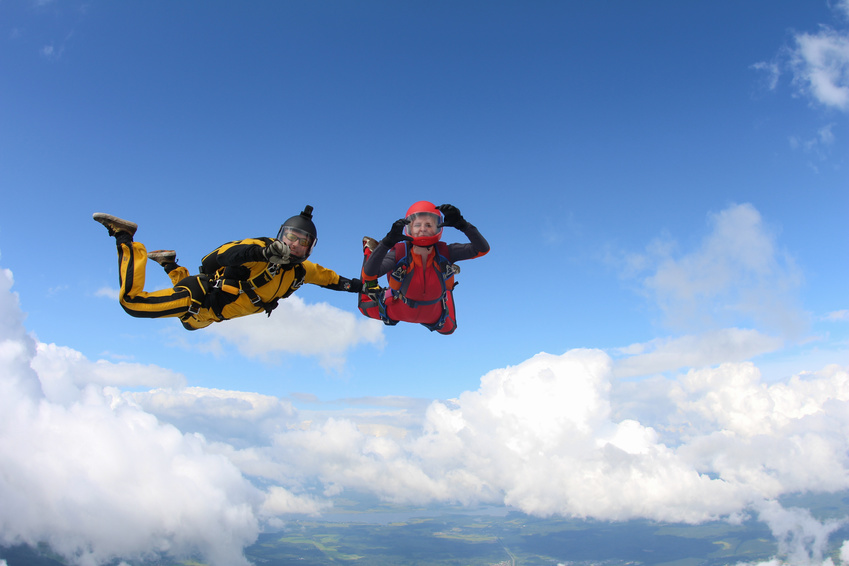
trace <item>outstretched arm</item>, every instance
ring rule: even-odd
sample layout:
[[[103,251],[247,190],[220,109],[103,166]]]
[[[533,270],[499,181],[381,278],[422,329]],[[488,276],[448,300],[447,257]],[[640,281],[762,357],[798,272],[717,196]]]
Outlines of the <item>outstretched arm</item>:
[[[323,287],[331,290],[358,293],[362,290],[362,282],[358,279],[350,279],[340,276],[334,271],[312,262],[305,260],[302,264],[306,271],[305,282]]]

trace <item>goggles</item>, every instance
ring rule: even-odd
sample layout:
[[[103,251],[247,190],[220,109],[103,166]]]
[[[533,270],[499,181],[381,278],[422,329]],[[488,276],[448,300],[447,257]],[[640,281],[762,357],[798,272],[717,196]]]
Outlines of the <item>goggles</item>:
[[[309,237],[302,238],[292,232],[284,233],[284,239],[292,243],[298,242],[301,246],[306,247],[309,242]]]
[[[287,227],[283,227],[278,235],[278,239],[292,244],[297,243],[303,247],[308,248],[312,242],[312,236],[302,231]]]
[[[426,212],[412,213],[407,218],[408,223],[406,229],[407,233],[411,235],[411,232],[414,227],[428,229],[431,233],[433,235],[441,231],[442,227],[441,221],[441,217],[435,214]]]

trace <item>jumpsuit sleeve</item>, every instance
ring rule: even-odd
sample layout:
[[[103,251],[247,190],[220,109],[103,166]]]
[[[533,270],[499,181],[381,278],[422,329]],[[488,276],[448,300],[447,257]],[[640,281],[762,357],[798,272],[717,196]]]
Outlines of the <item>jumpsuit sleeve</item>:
[[[302,264],[306,271],[305,282],[323,287],[331,290],[351,292],[359,292],[361,285],[357,280],[353,280],[340,276],[334,271],[312,262],[305,260]]]
[[[463,231],[470,241],[468,244],[449,244],[450,261],[459,261],[477,258],[487,254],[490,250],[490,246],[486,239],[482,236],[476,227],[469,223]]]
[[[394,249],[387,246],[381,241],[371,254],[363,267],[363,272],[365,276],[375,278],[385,274],[393,270],[396,262]]]
[[[252,238],[229,243],[218,248],[218,254],[217,258],[220,265],[225,267],[238,266],[251,262],[266,262],[265,257],[263,255],[263,249],[273,240],[269,238]]]

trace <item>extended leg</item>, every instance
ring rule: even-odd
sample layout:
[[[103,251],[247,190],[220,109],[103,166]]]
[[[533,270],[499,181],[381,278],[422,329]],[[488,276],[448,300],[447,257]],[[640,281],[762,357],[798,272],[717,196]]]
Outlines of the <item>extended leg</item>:
[[[191,296],[188,290],[171,288],[150,292],[144,292],[147,253],[143,244],[136,242],[118,244],[120,282],[121,286],[119,299],[122,306],[127,313],[135,317],[145,318],[178,317],[185,315],[191,303]]]
[[[120,287],[119,301],[126,312],[132,316],[144,318],[177,317],[184,315],[191,304],[191,295],[187,289],[165,289],[149,293],[144,291],[147,252],[144,245],[132,240],[138,226],[134,223],[109,214],[95,213],[93,219],[107,228],[109,235],[115,237],[118,250]]]

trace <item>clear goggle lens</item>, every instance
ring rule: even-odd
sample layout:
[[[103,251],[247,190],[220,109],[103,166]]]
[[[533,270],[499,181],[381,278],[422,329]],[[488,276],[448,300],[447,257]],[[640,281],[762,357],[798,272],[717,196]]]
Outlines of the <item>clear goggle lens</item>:
[[[278,239],[292,244],[297,243],[306,248],[312,243],[312,236],[300,230],[289,228],[283,228],[278,235]]]
[[[431,213],[423,212],[421,213],[414,213],[407,217],[408,223],[406,229],[408,235],[412,235],[414,229],[429,231],[429,235],[434,235],[441,230],[441,216]]]

